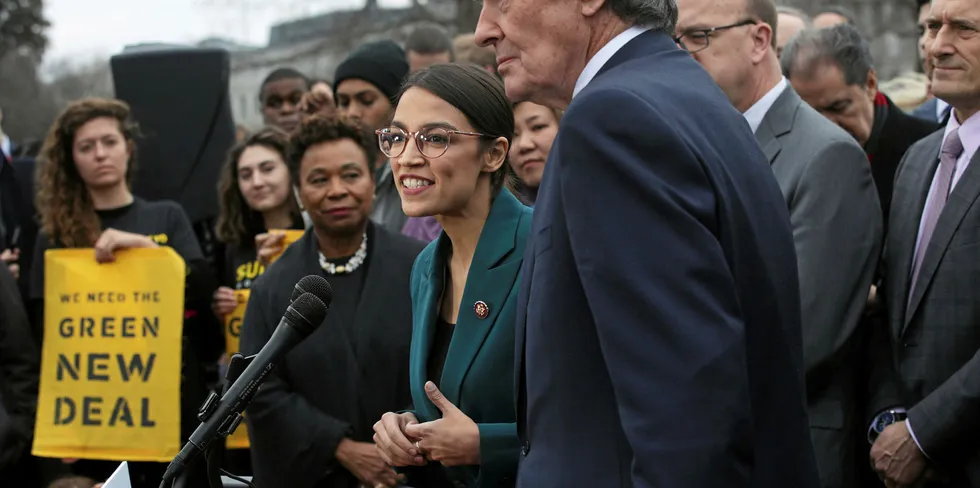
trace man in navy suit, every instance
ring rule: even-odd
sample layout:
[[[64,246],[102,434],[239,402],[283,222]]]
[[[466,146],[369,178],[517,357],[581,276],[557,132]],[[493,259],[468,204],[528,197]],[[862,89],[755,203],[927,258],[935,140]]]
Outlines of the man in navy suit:
[[[809,488],[818,486],[804,400],[800,299],[795,253],[786,203],[748,125],[705,71],[670,38],[678,15],[674,0],[484,0],[476,35],[478,45],[494,45],[508,96],[566,109],[546,166],[522,273],[516,325],[518,434],[521,445],[518,487]]]

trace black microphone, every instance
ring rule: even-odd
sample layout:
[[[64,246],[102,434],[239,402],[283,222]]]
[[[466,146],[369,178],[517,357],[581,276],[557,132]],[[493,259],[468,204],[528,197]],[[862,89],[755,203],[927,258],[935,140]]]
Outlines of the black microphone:
[[[332,298],[332,290],[331,286],[327,280],[321,276],[317,275],[308,275],[295,284],[290,300],[291,303],[304,293],[311,293],[325,303],[329,305]]]
[[[303,293],[288,307],[282,319],[269,340],[258,353],[240,376],[229,388],[219,401],[211,405],[205,405],[204,410],[212,411],[193,433],[176,457],[170,463],[159,487],[164,488],[182,472],[198,454],[202,453],[212,441],[220,436],[227,436],[242,420],[242,413],[254,395],[258,387],[275,365],[288,351],[312,333],[325,320],[332,297],[332,290],[327,282],[327,287],[318,289],[322,296],[323,300],[311,293]]]

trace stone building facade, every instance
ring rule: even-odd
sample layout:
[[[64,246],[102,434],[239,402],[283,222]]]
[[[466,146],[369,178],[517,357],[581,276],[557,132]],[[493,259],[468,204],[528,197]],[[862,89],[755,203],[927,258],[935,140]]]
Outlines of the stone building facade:
[[[402,43],[415,25],[424,22],[434,22],[445,26],[450,34],[454,33],[451,21],[455,3],[451,0],[430,0],[425,7],[418,6],[400,9],[367,9],[352,11],[338,11],[276,25],[271,28],[269,45],[263,48],[232,53],[229,95],[235,122],[249,129],[259,128],[262,123],[259,99],[260,82],[275,68],[292,67],[315,79],[332,80],[336,67],[350,51],[365,42],[386,38]]]
[[[879,80],[888,80],[906,72],[919,70],[919,62],[917,58],[917,34],[916,21],[918,11],[915,0],[777,0],[777,3],[796,7],[812,15],[829,5],[837,5],[845,8],[855,15],[858,28],[869,41]]]
[[[230,98],[236,122],[252,130],[262,124],[258,95],[261,81],[271,70],[286,66],[296,68],[312,77],[330,80],[336,67],[351,49],[370,40],[389,38],[401,43],[418,22],[431,21],[444,25],[451,34],[455,34],[457,1],[469,2],[473,0],[428,0],[424,6],[400,9],[371,8],[352,11],[338,11],[284,23],[271,27],[269,47],[232,52]],[[905,72],[918,70],[915,21],[917,12],[914,0],[777,0],[777,3],[793,6],[811,14],[817,13],[821,7],[831,4],[840,5],[854,13],[859,27],[870,41],[880,80],[888,80]]]

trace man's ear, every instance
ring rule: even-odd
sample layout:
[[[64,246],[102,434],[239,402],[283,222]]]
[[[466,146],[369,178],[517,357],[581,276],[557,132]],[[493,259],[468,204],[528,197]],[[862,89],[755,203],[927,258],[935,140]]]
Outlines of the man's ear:
[[[873,100],[877,94],[878,90],[876,72],[874,68],[871,68],[869,71],[866,84],[866,91],[869,97]]]
[[[579,0],[581,4],[581,14],[587,17],[592,17],[602,9],[606,5],[606,0]]]
[[[753,63],[758,64],[768,55],[770,50],[773,49],[772,42],[775,34],[771,26],[763,22],[751,26],[752,30],[751,32],[753,43],[753,47],[751,57]]]

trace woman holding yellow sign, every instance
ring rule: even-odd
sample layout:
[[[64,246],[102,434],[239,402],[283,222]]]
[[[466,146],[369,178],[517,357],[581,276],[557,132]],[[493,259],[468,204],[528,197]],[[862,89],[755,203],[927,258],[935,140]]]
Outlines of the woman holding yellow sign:
[[[225,326],[226,356],[238,352],[239,333],[252,282],[265,271],[265,264],[258,260],[255,244],[255,236],[273,229],[297,229],[300,236],[305,226],[293,188],[291,174],[284,158],[289,135],[279,129],[268,127],[252,135],[232,148],[222,169],[218,187],[220,212],[216,226],[216,236],[223,245],[219,251],[218,272],[221,285],[213,295],[212,310]],[[251,475],[247,433],[245,427],[237,429],[227,440],[227,451],[223,466],[238,475]]]
[[[136,161],[135,127],[130,119],[130,109],[124,102],[106,99],[85,99],[73,103],[58,117],[48,134],[42,150],[43,164],[39,166],[37,203],[42,229],[37,240],[30,289],[31,304],[38,318],[37,327],[44,329],[44,301],[58,299],[45,294],[45,252],[50,249],[94,248],[94,260],[100,263],[115,262],[117,252],[125,249],[170,246],[186,263],[184,310],[177,312],[189,324],[183,328],[185,347],[181,347],[182,364],[180,394],[181,438],[197,425],[195,414],[206,393],[201,364],[216,359],[222,348],[220,328],[208,311],[217,280],[204,257],[187,216],[178,204],[168,201],[148,202],[133,196],[130,186]],[[152,462],[130,463],[133,486],[156,486],[166,465]],[[104,480],[119,463],[111,461],[65,461],[74,473]],[[110,404],[101,409],[80,407],[84,420],[92,421],[96,412],[108,417],[112,414]],[[98,379],[105,370],[88,371],[87,377]],[[55,334],[48,341],[66,340]],[[43,364],[41,368],[55,368],[56,364]],[[143,425],[150,425],[151,419],[146,418]]]
[[[223,266],[219,276],[222,285],[215,293],[212,308],[221,319],[232,313],[240,301],[234,291],[250,289],[253,281],[264,271],[265,266],[258,260],[254,237],[272,230],[289,229],[303,230],[305,226],[293,189],[290,171],[285,161],[285,152],[289,136],[280,130],[269,127],[256,133],[232,149],[222,171],[219,184],[219,195],[221,210],[216,227],[217,240],[225,244]]]

